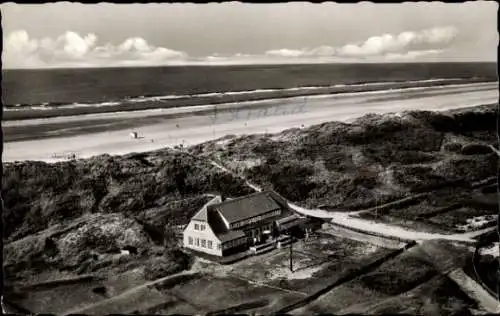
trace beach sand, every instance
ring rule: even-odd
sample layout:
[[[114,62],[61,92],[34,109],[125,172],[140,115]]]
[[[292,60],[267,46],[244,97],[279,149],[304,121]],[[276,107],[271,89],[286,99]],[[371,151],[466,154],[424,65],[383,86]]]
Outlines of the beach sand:
[[[67,117],[3,122],[5,140],[3,156],[3,162],[29,160],[56,161],[63,157],[73,152],[78,159],[106,153],[113,155],[134,152],[143,152],[180,144],[187,146],[232,134],[276,133],[289,128],[305,127],[330,121],[342,121],[347,122],[369,113],[380,113],[399,112],[407,110],[435,110],[439,111],[499,102],[498,83],[479,84],[421,89],[396,90],[373,93],[362,93],[339,95],[329,95],[246,102],[234,104],[219,105],[214,115],[214,105],[184,108],[128,112]],[[18,141],[9,141],[9,136],[20,135],[29,140]],[[135,140],[128,135],[133,131],[137,132],[139,137]]]

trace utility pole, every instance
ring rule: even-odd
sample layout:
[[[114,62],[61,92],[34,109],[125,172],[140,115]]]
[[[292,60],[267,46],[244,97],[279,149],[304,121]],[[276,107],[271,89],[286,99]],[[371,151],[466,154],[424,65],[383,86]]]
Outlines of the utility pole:
[[[215,104],[214,109],[214,117],[213,132],[213,141],[215,138],[215,133],[216,133],[215,129],[217,118],[217,104]]]
[[[291,237],[290,244],[290,248],[289,246],[290,252],[290,271],[293,272],[293,237],[290,233],[290,239]]]

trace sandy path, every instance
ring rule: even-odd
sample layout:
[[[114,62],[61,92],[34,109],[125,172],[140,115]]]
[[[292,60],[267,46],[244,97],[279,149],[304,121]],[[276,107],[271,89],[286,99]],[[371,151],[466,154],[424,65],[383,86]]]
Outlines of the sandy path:
[[[474,280],[467,275],[460,267],[448,273],[448,277],[454,281],[467,295],[477,301],[481,307],[489,313],[500,313],[500,302],[493,297],[479,284]]]
[[[320,209],[308,209],[297,205],[289,201],[287,201],[290,208],[303,215],[319,218],[327,219],[334,223],[365,232],[378,234],[380,236],[389,238],[394,237],[404,240],[414,240],[421,244],[424,240],[444,239],[442,240],[456,241],[474,244],[478,242],[474,238],[487,232],[494,230],[495,226],[476,231],[459,234],[448,234],[430,233],[413,230],[395,225],[379,222],[372,221],[352,216],[359,212],[353,212],[349,213],[328,211]],[[219,163],[211,161],[213,165],[224,171],[234,175],[234,173]],[[258,192],[263,191],[260,187],[251,183],[247,179],[246,184]],[[346,233],[344,236],[348,237]]]
[[[348,121],[368,113],[383,113],[417,109],[424,110],[441,110],[493,103],[498,101],[498,83],[477,85],[464,85],[460,87],[440,87],[439,94],[419,91],[417,97],[411,89],[370,93],[359,93],[355,95],[333,95],[258,101],[253,102],[259,109],[242,109],[218,113],[216,117],[212,112],[173,119],[165,118],[162,123],[149,124],[135,129],[142,138],[133,140],[128,135],[131,130],[123,130],[88,134],[69,137],[61,137],[4,143],[3,161],[30,160],[54,161],[53,154],[60,155],[75,153],[77,157],[84,158],[104,153],[117,154],[148,151],[178,144],[191,145],[230,134],[250,134],[267,132],[274,133],[289,128],[313,125],[330,121]],[[40,119],[27,121],[5,122],[4,126],[22,126],[42,123]],[[61,120],[67,120],[71,118],[43,119],[44,124]],[[119,115],[144,115],[133,111]],[[470,88],[477,87],[477,91]],[[74,118],[75,121],[83,118]],[[384,96],[384,100],[379,99]]]
[[[466,234],[445,234],[431,233],[416,231],[394,225],[383,223],[352,217],[348,213],[334,212],[329,212],[317,209],[306,209],[289,202],[290,207],[299,213],[310,216],[326,218],[330,219],[332,223],[337,223],[348,227],[389,237],[397,237],[403,239],[412,239],[420,242],[425,240],[440,239],[473,243],[477,242],[473,238]]]

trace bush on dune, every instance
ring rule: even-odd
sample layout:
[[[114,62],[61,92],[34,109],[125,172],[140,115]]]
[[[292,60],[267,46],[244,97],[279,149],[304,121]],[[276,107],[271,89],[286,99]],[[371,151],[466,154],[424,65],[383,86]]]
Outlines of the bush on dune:
[[[433,162],[438,160],[440,158],[435,154],[421,151],[417,150],[411,150],[399,149],[395,146],[391,144],[381,145],[368,145],[362,149],[363,156],[373,163],[379,164],[383,166],[388,166],[392,164],[402,164],[404,165],[409,164],[428,163]]]
[[[177,241],[173,235],[169,236],[164,230],[159,244],[154,241],[150,230],[141,222],[126,217],[122,214],[92,214],[80,220],[79,224],[61,233],[54,231],[44,231],[39,235],[32,235],[6,245],[4,250],[4,271],[9,282],[29,282],[33,275],[43,272],[57,270],[77,274],[95,272],[103,270],[117,269],[121,271],[134,265],[141,266],[145,264],[152,271],[159,270],[155,273],[165,275],[181,271],[190,266],[190,257],[177,249]],[[121,250],[127,250],[130,254],[121,254]]]
[[[83,251],[87,249],[91,249],[99,253],[116,252],[127,247],[133,247],[139,250],[148,248],[152,243],[148,235],[144,232],[143,227],[136,221],[117,213],[98,216],[81,227],[61,236],[58,241],[58,248],[60,249],[61,255],[70,259],[75,254]]]
[[[428,125],[437,131],[444,132],[451,132],[457,134],[468,134],[475,131],[491,131],[496,130],[498,110],[497,107],[487,106],[470,109],[452,111],[452,113],[446,114],[428,111],[408,111],[409,115],[423,123]]]
[[[453,153],[461,153],[462,149],[462,144],[456,142],[452,142],[450,143],[444,144],[443,149],[448,152]]]
[[[190,218],[206,203],[212,198],[208,196],[195,196],[188,198],[167,202],[163,205],[141,211],[137,216],[141,220],[157,227],[183,225],[189,222]]]
[[[498,164],[498,157],[494,154],[489,154],[491,155],[453,157],[444,160],[439,164],[438,164],[434,170],[434,174],[435,174],[450,181],[463,180],[468,182],[472,182],[484,179],[489,177],[496,176]]]
[[[259,184],[270,184],[273,189],[286,198],[292,201],[298,201],[306,199],[310,191],[314,189],[315,184],[309,181],[307,178],[313,174],[313,167],[297,161],[282,162],[280,163],[271,163],[267,162],[261,165],[253,167],[248,170],[246,175]]]
[[[461,151],[462,155],[480,155],[489,154],[493,153],[493,151],[489,146],[482,144],[473,143],[471,144],[464,145]]]
[[[165,251],[164,254],[149,260],[144,268],[144,275],[147,280],[153,280],[167,276],[176,273],[180,272],[189,268],[192,263],[192,258],[183,252],[179,250]]]
[[[6,275],[10,282],[22,282],[31,280],[33,275],[48,271],[61,270],[76,274],[132,268],[146,264],[154,257],[162,257],[155,260],[161,265],[157,273],[164,275],[184,269],[188,265],[186,256],[178,253],[175,226],[187,223],[189,219],[207,200],[205,193],[219,192],[229,196],[239,196],[254,192],[243,181],[212,166],[208,161],[168,150],[162,150],[139,155],[115,156],[104,155],[82,160],[52,164],[40,162],[29,162],[4,164],[2,190],[5,205],[2,215],[4,223],[4,239],[7,243],[4,254]],[[162,248],[161,255],[148,253],[153,246]],[[131,255],[121,255],[120,250],[131,250]]]
[[[482,133],[484,139],[496,134],[491,121],[496,114],[496,109],[485,109],[472,114],[464,113],[445,114],[426,111],[412,111],[400,116],[390,115],[367,115],[349,124],[334,122],[319,124],[299,131],[290,139],[283,138],[278,142],[267,139],[251,148],[258,148],[253,153],[265,163],[261,165],[248,168],[245,175],[265,188],[273,188],[280,193],[296,202],[302,201],[308,204],[355,205],[356,198],[360,201],[359,205],[373,203],[377,200],[389,200],[393,196],[399,196],[405,193],[426,191],[453,185],[458,181],[466,183],[490,176],[496,169],[497,161],[484,150],[485,154],[467,158],[462,155],[462,144],[443,144],[446,136],[452,136],[465,131],[465,141],[474,141],[475,137]],[[393,170],[396,183],[377,181],[376,177],[364,177],[361,168],[366,168],[371,172],[379,173],[385,170]],[[244,140],[236,139],[232,148],[234,156],[241,155]],[[482,153],[484,148],[472,147],[465,152]],[[483,120],[485,125],[475,124],[472,118]],[[325,167],[319,168],[314,167],[320,160]],[[450,151],[460,155],[449,155]],[[284,167],[288,164],[294,167]]]
[[[126,158],[119,156],[102,155],[83,160],[51,164],[40,162],[29,162],[4,164],[3,172],[2,193],[4,201],[4,209],[2,215],[4,223],[4,239],[15,240],[46,228],[53,224],[71,220],[83,214],[99,212],[110,213],[121,213],[133,216],[146,209],[159,206],[172,201],[179,200],[208,192],[219,191],[230,196],[236,196],[253,192],[240,179],[224,173],[205,161],[195,159],[191,156],[166,150],[146,154],[147,163],[132,157]]]
[[[434,174],[432,167],[426,166],[402,166],[398,165],[393,167],[394,172],[394,176],[400,185],[405,187],[414,192],[425,191],[431,190],[438,187],[443,186],[448,183],[447,179],[438,175]]]

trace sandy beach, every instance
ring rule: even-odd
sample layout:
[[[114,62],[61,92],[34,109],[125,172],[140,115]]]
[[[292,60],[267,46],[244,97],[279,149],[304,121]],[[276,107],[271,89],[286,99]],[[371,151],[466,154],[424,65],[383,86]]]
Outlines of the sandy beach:
[[[304,127],[330,121],[348,121],[369,113],[385,113],[409,110],[435,110],[439,111],[494,103],[498,102],[498,82],[461,85],[454,85],[421,89],[405,89],[331,95],[325,95],[233,103],[229,104],[115,113],[110,113],[13,121],[3,122],[4,142],[3,162],[30,160],[55,161],[72,153],[78,158],[85,158],[106,153],[113,155],[148,151],[179,144],[192,145],[231,134],[275,133],[289,128]],[[139,137],[133,140],[129,135],[131,131],[136,131]]]

